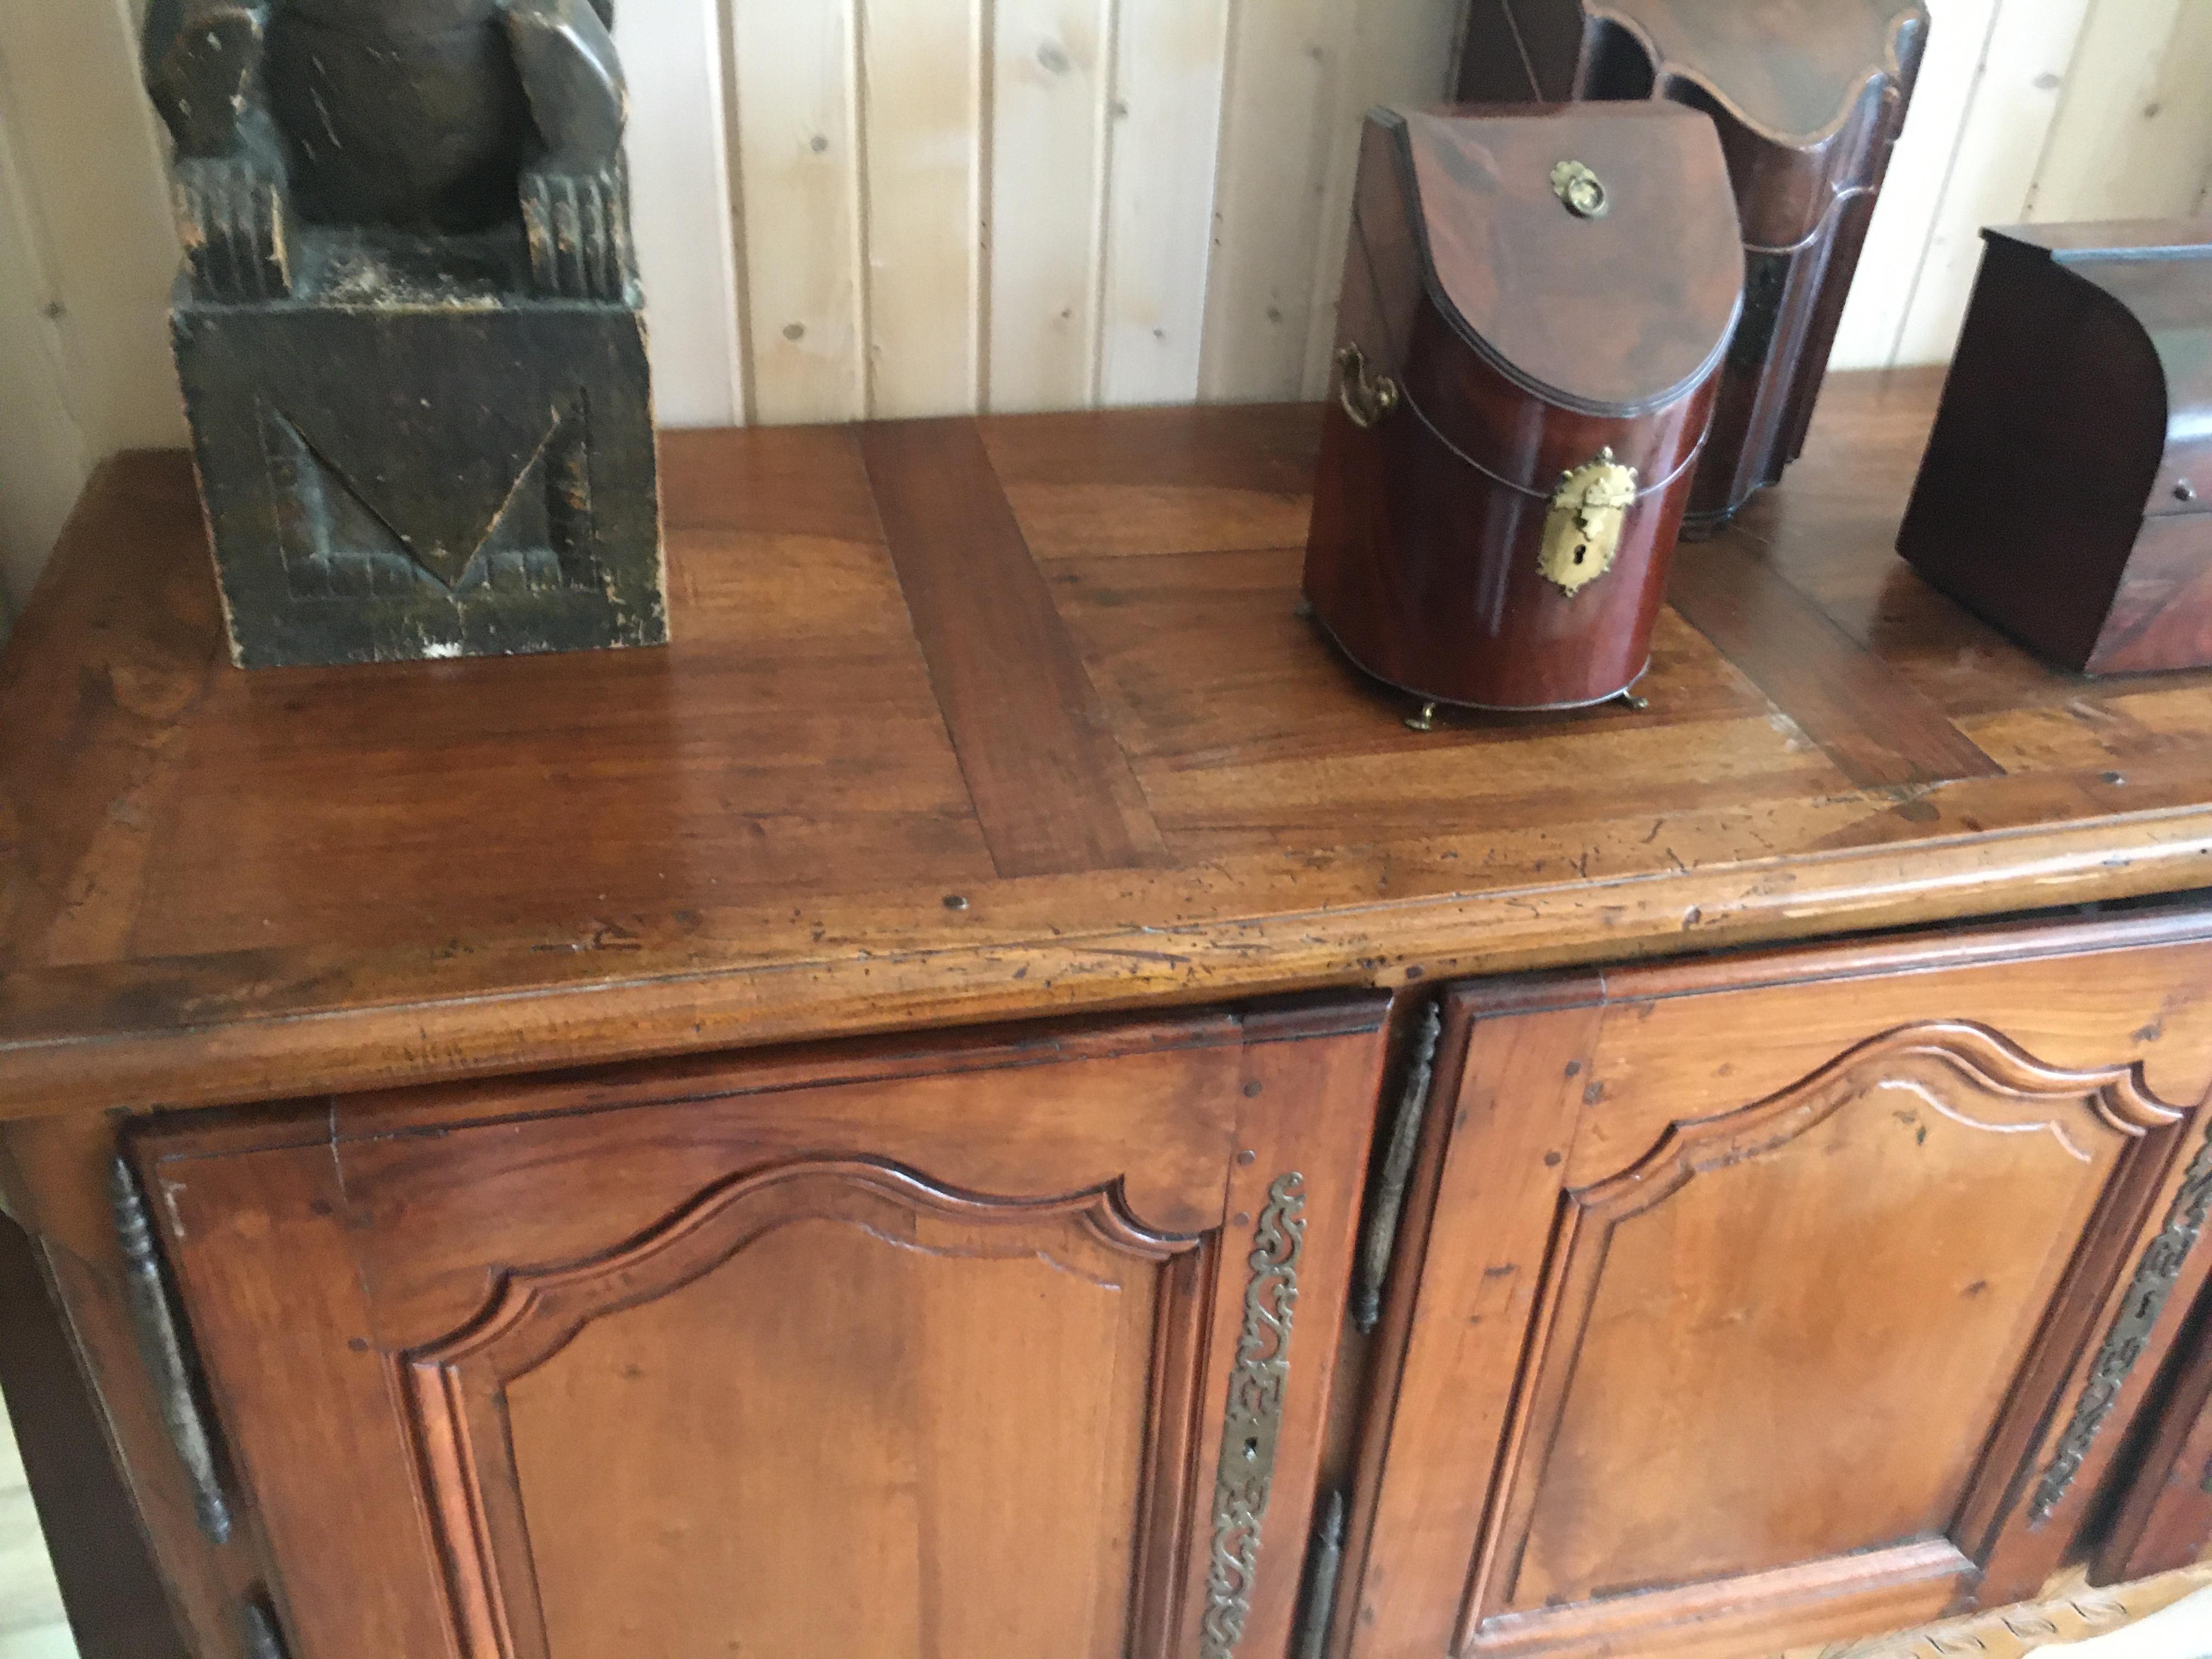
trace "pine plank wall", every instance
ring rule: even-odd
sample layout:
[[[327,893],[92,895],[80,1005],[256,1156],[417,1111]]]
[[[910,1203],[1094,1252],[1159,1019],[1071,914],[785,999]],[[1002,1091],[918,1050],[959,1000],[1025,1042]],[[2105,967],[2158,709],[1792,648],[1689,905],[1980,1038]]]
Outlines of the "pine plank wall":
[[[633,87],[633,168],[662,419],[689,425],[1317,395],[1323,389],[1358,116],[1371,102],[1441,97],[1463,0],[619,0],[618,27]],[[2199,208],[2212,167],[2212,0],[1935,0],[1931,55],[1838,349],[1840,367],[1942,361],[1950,351],[1988,222],[2178,215]],[[20,603],[90,466],[112,449],[182,441],[162,315],[177,250],[166,211],[158,130],[136,84],[133,0],[0,0],[0,584]]]

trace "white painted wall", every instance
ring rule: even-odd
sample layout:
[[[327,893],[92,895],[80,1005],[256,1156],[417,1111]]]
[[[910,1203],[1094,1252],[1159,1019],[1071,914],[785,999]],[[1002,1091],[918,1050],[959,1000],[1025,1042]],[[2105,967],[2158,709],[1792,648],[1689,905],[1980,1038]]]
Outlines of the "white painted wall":
[[[1434,101],[1445,91],[1464,0],[621,0],[618,31],[633,84],[636,232],[649,299],[659,408],[670,424],[832,420],[958,411],[1316,395],[1324,387],[1359,113],[1373,101]],[[1838,345],[1838,367],[1942,361],[1950,351],[1989,222],[2177,215],[2198,207],[2212,170],[2212,0],[1936,0],[1931,54]],[[0,578],[20,600],[90,465],[115,448],[182,439],[162,313],[177,248],[167,216],[156,127],[136,85],[132,0],[0,0]]]
[[[136,87],[136,19],[128,0],[70,0],[64,4],[0,0],[0,574],[14,598],[23,598],[91,464],[118,447],[180,442],[185,430],[173,376],[167,372],[166,298],[179,252],[169,222],[153,114]]]

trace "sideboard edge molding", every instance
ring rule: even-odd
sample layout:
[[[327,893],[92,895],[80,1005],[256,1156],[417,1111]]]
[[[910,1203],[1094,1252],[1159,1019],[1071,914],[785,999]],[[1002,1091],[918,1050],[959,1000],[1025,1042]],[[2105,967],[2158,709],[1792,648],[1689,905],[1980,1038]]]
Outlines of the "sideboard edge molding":
[[[1762,944],[1809,943],[1889,927],[1979,921],[2068,904],[2182,894],[2212,884],[2212,805],[1899,848],[1881,846],[1693,872],[1198,923],[1170,934],[1149,927],[1087,939],[983,943],[960,950],[653,973],[636,954],[631,976],[488,993],[429,985],[422,997],[342,1007],[196,1015],[192,1024],[72,1036],[29,1031],[0,1043],[0,1119],[81,1110],[228,1104],[772,1044],[802,1039],[894,1033],[1039,1016],[1216,1004],[1281,993],[1476,977]],[[170,975],[56,972],[0,977],[0,1003],[39,982],[50,1006],[160,1007],[162,993],[208,1006]],[[429,967],[411,952],[368,971]],[[258,988],[264,1009],[283,994],[265,978]],[[297,983],[315,984],[322,967],[302,962]],[[436,1041],[425,1040],[425,1016],[435,1014]]]

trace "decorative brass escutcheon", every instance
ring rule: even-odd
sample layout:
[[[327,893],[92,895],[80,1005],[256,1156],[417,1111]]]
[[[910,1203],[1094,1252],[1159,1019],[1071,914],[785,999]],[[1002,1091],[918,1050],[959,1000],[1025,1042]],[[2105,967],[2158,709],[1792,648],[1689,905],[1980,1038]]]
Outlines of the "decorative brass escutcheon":
[[[1559,199],[1575,216],[1589,220],[1604,216],[1609,208],[1608,191],[1601,179],[1589,167],[1577,161],[1564,161],[1557,164],[1551,173],[1551,186]]]
[[[1627,512],[1636,499],[1637,471],[1617,464],[1612,449],[1606,447],[1592,460],[1565,475],[1548,507],[1539,570],[1570,599],[1607,572],[1614,562]]]
[[[1346,416],[1362,430],[1371,428],[1396,410],[1401,398],[1397,382],[1386,375],[1370,376],[1369,367],[1361,349],[1356,343],[1345,345],[1337,354],[1336,362],[1340,374],[1340,398]]]

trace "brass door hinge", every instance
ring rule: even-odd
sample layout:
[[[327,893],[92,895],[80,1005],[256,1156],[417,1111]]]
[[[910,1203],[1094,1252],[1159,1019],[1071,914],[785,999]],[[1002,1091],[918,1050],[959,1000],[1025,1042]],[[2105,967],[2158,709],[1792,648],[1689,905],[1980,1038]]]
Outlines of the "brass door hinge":
[[[1352,1309],[1355,1323],[1362,1334],[1371,1334],[1379,1322],[1383,1291],[1394,1257],[1407,1188],[1417,1152],[1442,1030],[1440,1007],[1432,1001],[1424,1013],[1411,1064],[1401,1094],[1362,1242]]]
[[[245,1608],[242,1620],[245,1635],[245,1659],[289,1659],[273,1613],[261,1601],[249,1602]]]
[[[111,1199],[125,1261],[126,1298],[138,1352],[155,1383],[165,1428],[190,1478],[199,1523],[211,1540],[219,1544],[228,1541],[233,1522],[218,1470],[215,1436],[203,1401],[198,1370],[187,1345],[183,1322],[160,1256],[148,1200],[127,1158],[118,1156],[111,1169]]]
[[[1326,1659],[1342,1566],[1346,1505],[1341,1492],[1330,1492],[1314,1536],[1304,1605],[1292,1648],[1292,1659]]]

